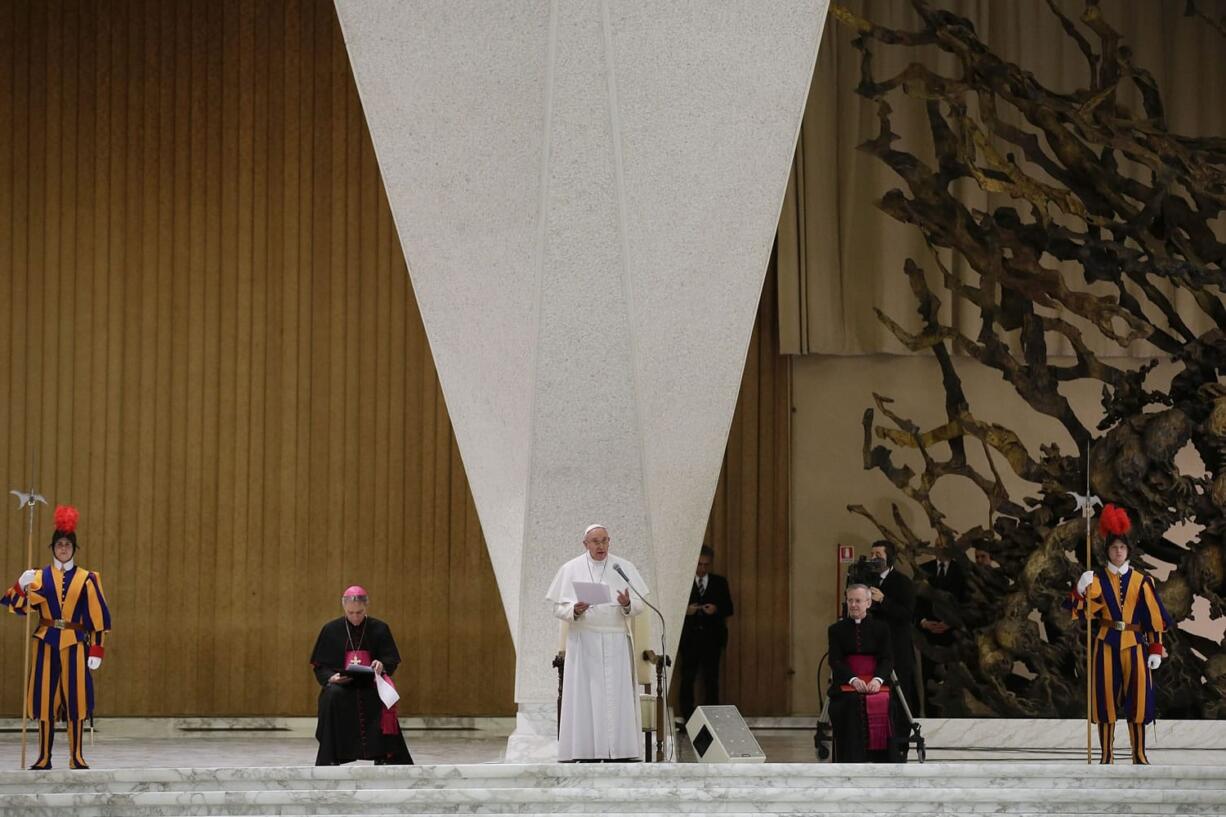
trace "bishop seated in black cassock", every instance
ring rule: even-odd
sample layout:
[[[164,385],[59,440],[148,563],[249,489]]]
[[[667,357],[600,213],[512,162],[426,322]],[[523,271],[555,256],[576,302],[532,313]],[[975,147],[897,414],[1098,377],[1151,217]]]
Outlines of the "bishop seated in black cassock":
[[[846,591],[848,617],[832,624],[828,630],[828,652],[832,675],[829,710],[834,744],[833,761],[844,763],[875,762],[899,762],[900,755],[894,741],[890,713],[892,704],[888,683],[893,665],[889,625],[866,616],[871,600],[868,586],[853,583]]]
[[[353,586],[344,591],[341,602],[346,615],[323,625],[310,660],[322,689],[319,698],[316,737],[319,743],[316,766],[336,765],[357,760],[372,760],[377,764],[412,764],[412,760],[400,728],[394,703],[390,709],[384,706],[375,682],[377,673],[389,682],[401,660],[388,624],[366,615],[368,597],[364,588]]]

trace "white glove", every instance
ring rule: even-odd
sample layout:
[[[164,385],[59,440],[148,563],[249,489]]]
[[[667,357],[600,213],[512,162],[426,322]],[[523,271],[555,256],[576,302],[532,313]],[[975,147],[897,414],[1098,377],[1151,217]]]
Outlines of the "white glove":
[[[1085,596],[1087,589],[1093,581],[1094,575],[1094,571],[1086,571],[1081,576],[1077,585],[1077,591],[1080,596]]]
[[[1155,670],[1159,668],[1162,662],[1162,656],[1157,654],[1152,654],[1148,656],[1147,663],[1150,670]]]
[[[33,582],[37,575],[38,571],[34,569],[28,569],[22,573],[18,580],[18,583],[22,591],[25,592],[30,584]]]
[[[87,659],[87,664],[89,671],[98,670],[103,662],[101,657],[94,656]]]

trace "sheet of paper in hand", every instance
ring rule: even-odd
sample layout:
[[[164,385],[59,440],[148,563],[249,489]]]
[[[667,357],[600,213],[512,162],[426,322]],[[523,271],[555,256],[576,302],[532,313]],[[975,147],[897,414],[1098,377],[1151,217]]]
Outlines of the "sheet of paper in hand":
[[[377,692],[385,708],[390,709],[397,703],[400,698],[399,694],[391,684],[382,676],[377,675],[375,678],[375,684]]]
[[[578,601],[594,606],[614,603],[610,588],[607,584],[576,581],[573,585]]]

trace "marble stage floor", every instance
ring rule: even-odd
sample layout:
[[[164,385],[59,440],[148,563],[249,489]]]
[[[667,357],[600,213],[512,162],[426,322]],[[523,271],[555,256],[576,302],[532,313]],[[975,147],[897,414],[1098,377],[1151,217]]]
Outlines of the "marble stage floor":
[[[86,756],[94,769],[305,766],[313,764],[316,748],[311,719],[224,720],[178,719],[111,719],[100,721],[93,747],[87,744]],[[928,746],[928,762],[1076,762],[1084,759],[1084,724],[1071,721],[986,721],[929,719],[923,722]],[[405,719],[406,739],[418,764],[481,764],[501,762],[513,719]],[[1150,730],[1150,760],[1157,765],[1226,765],[1226,732],[1215,722],[1165,722]],[[749,719],[769,763],[815,763],[811,718]],[[0,769],[17,769],[20,755],[16,721],[0,721]],[[56,766],[65,765],[66,736],[59,734],[56,741]],[[682,735],[678,745],[681,762],[693,762],[694,754]],[[1126,757],[1127,734],[1122,728],[1117,738],[1117,756]]]

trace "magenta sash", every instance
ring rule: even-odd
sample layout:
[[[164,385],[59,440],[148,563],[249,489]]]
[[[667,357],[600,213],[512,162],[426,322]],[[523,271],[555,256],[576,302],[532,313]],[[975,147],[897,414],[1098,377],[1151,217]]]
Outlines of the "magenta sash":
[[[392,708],[382,707],[380,717],[380,729],[383,735],[396,735],[399,729],[397,707],[393,706]],[[371,666],[372,662],[370,652],[365,650],[345,651],[345,662],[346,666],[357,664],[363,666]],[[394,688],[396,687],[390,675],[385,674],[382,678]]]
[[[846,656],[848,665],[856,677],[871,679],[874,675],[877,662],[876,656],[865,654],[853,654]]]
[[[384,707],[381,712],[380,725],[382,734],[387,735],[397,735],[399,730],[397,704],[390,708]],[[386,674],[382,678],[395,689],[395,685],[391,676]]]
[[[884,685],[878,693],[863,695],[867,722],[868,746],[869,751],[884,750],[888,748],[888,740],[892,734],[892,726],[889,716],[889,687]],[[873,679],[877,663],[876,656],[863,654],[851,654],[846,657],[848,665],[856,676],[867,682]]]

